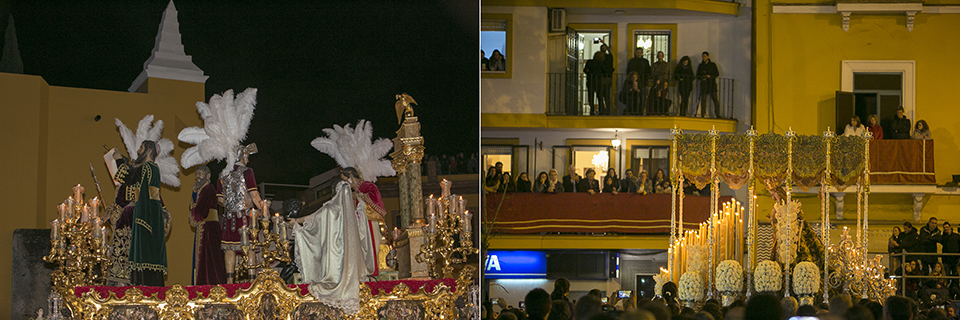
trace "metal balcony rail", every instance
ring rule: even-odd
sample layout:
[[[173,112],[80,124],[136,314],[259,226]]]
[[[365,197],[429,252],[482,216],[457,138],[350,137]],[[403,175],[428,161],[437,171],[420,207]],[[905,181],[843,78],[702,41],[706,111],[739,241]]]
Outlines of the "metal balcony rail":
[[[907,260],[907,256],[935,256],[939,257],[946,256],[953,256],[960,257],[960,253],[916,253],[904,251],[903,253],[897,253],[888,255],[892,258],[897,257],[902,257],[901,266],[905,265]],[[960,275],[956,276],[935,276],[913,275],[904,275],[905,269],[901,267],[901,275],[891,275],[890,278],[901,279],[960,279]],[[906,285],[901,282],[901,295],[906,295]],[[895,270],[891,271],[895,273]]]
[[[628,74],[616,73],[609,76],[566,73],[548,73],[548,115],[567,115],[582,116],[597,115],[686,116],[691,117],[703,114],[709,117],[732,118],[734,105],[735,80],[731,78],[719,78],[715,80],[715,94],[711,94],[709,81],[672,74],[665,78],[667,85],[660,95],[656,94],[657,90],[653,90],[657,83],[651,75],[637,93],[623,89],[631,84],[625,82]],[[719,115],[715,114],[714,102],[719,103]]]

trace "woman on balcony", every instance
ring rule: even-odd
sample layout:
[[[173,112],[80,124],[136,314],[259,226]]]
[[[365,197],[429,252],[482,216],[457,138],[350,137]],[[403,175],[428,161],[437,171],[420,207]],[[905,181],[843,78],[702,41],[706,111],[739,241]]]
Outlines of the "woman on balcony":
[[[666,177],[662,169],[658,169],[655,177],[653,186],[656,193],[670,193],[672,190],[670,181]]]
[[[558,171],[555,169],[550,169],[548,175],[546,187],[544,191],[546,193],[563,193],[565,190],[562,182],[558,176]]]
[[[846,126],[844,132],[843,136],[861,136],[864,131],[864,126],[862,125],[858,116],[853,116],[851,119],[851,123]]]
[[[695,77],[689,56],[683,56],[680,60],[675,70],[674,76],[674,80],[677,81],[677,87],[680,97],[680,104],[676,115],[683,116],[687,116],[690,95],[693,89],[693,85]]]
[[[517,178],[515,182],[516,188],[517,188],[516,192],[531,192],[532,190],[531,183],[526,172],[522,172]]]
[[[925,120],[919,120],[915,125],[915,129],[912,135],[912,139],[923,140],[929,140],[933,138]]]
[[[639,178],[636,181],[636,192],[640,194],[648,194],[652,193],[653,188],[652,187],[652,183],[650,180],[646,171],[642,171]]]
[[[638,113],[641,108],[641,91],[642,85],[638,73],[634,71],[629,73],[622,86],[622,89],[618,97],[618,100],[625,105],[625,109],[629,111],[632,114]]]
[[[577,192],[586,192],[591,194],[595,194],[600,192],[600,186],[598,180],[594,178],[596,178],[596,171],[591,168],[586,170],[585,176],[579,183],[577,186]]]
[[[540,172],[533,185],[533,192],[539,193],[543,193],[547,186],[547,181],[548,177],[546,172]]]
[[[611,168],[607,171],[606,177],[605,175],[604,180],[602,192],[607,193],[611,193],[616,194],[618,193],[617,189],[619,188],[619,180],[616,175],[615,169]]]
[[[501,178],[498,190],[497,191],[498,193],[509,192],[517,192],[516,186],[509,172],[504,172]]]
[[[868,130],[872,133],[873,139],[878,140],[883,140],[883,128],[879,124],[879,117],[875,114],[873,114],[868,117],[868,124],[869,122]]]

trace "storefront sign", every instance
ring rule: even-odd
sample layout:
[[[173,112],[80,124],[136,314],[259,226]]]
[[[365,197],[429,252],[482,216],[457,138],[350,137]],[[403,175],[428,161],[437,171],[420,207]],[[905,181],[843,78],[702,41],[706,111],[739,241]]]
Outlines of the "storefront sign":
[[[499,251],[489,250],[484,265],[484,277],[493,279],[512,278],[541,278],[546,277],[546,253],[535,251]]]

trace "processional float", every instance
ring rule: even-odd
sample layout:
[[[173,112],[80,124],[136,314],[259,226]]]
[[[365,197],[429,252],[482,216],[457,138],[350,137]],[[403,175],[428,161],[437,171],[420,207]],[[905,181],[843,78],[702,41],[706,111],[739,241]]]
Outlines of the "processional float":
[[[869,141],[873,138],[868,131],[861,136],[836,136],[829,129],[821,135],[798,135],[790,129],[783,135],[774,133],[758,134],[753,128],[744,134],[719,134],[715,129],[705,133],[685,134],[677,127],[672,132],[671,180],[673,184],[670,240],[668,266],[658,277],[658,282],[673,281],[678,283],[680,299],[690,306],[719,293],[726,306],[743,292],[747,298],[755,292],[782,292],[784,296],[798,295],[803,304],[812,304],[814,294],[821,293],[827,302],[831,289],[849,292],[853,295],[880,301],[894,293],[895,282],[883,278],[884,271],[878,257],[872,260],[867,257],[867,243],[869,191]],[[822,256],[800,240],[805,233],[821,246],[830,243],[829,188],[842,189],[856,187],[858,198],[856,236],[850,235],[846,227],[839,243],[822,249]],[[775,201],[774,215],[777,255],[783,266],[774,261],[757,261],[757,183],[767,188]],[[683,185],[690,182],[699,189],[710,186],[711,205],[709,219],[690,231],[683,223]],[[800,203],[792,199],[793,187],[808,190],[818,186],[821,209],[820,234],[816,235],[806,224],[799,207]],[[719,203],[719,185],[722,181],[733,189],[748,185],[748,205],[742,206],[739,202]],[[782,223],[795,220],[800,223]]]

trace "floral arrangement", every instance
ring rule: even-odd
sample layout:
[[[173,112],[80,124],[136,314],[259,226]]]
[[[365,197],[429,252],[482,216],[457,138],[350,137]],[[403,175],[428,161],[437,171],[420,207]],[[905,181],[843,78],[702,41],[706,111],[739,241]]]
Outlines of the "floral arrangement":
[[[788,264],[793,262],[797,255],[797,250],[794,249],[794,245],[799,242],[800,228],[796,222],[801,205],[799,201],[793,200],[790,206],[790,210],[788,213],[786,202],[781,202],[776,204],[773,209],[777,222],[776,228],[777,248],[777,258],[781,263]]]
[[[732,260],[725,260],[720,262],[716,269],[716,273],[715,277],[717,290],[731,292],[739,292],[743,290],[743,270],[738,261]]]
[[[754,286],[755,291],[760,292],[772,292],[781,290],[782,286],[782,270],[780,266],[776,261],[766,260],[759,263],[755,269],[754,272],[755,281]]]
[[[699,274],[692,272],[686,272],[681,276],[679,286],[678,294],[680,300],[689,301],[698,301],[703,298],[704,292],[703,284]]]
[[[794,292],[801,295],[809,295],[817,293],[820,288],[820,279],[821,275],[818,266],[812,262],[806,261],[797,264],[793,273],[793,278]]]
[[[664,284],[670,281],[669,273],[667,273],[662,267],[659,274],[652,276],[655,282],[655,286],[654,288],[656,296],[662,296],[662,288]]]

